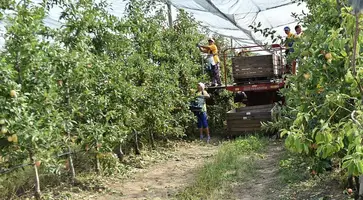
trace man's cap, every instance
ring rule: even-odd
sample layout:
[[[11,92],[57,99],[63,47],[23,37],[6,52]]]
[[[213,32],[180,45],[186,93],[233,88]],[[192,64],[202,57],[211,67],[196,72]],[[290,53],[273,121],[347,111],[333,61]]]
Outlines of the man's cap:
[[[287,29],[289,32],[290,28],[288,26],[284,27],[285,32]]]
[[[215,42],[213,38],[209,38],[208,41],[210,41]]]

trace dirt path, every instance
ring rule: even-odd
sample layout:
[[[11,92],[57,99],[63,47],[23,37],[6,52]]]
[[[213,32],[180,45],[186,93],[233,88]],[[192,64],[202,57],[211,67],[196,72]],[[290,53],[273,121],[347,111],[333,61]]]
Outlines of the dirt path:
[[[177,148],[173,154],[174,158],[140,170],[129,179],[121,180],[114,179],[109,181],[106,185],[107,188],[112,188],[112,192],[109,192],[101,194],[90,193],[77,198],[79,199],[106,200],[113,200],[128,199],[132,200],[151,199],[170,199],[174,194],[193,182],[197,170],[205,161],[216,153],[218,149],[218,144],[207,144],[189,143],[184,146]]]
[[[299,181],[294,179],[287,180],[295,183],[291,184],[282,180],[283,173],[287,171],[280,171],[280,162],[287,150],[285,150],[282,142],[272,141],[271,140],[264,153],[264,158],[256,160],[256,171],[245,181],[239,183],[233,187],[234,199],[243,200],[316,200],[320,199],[333,200],[340,200],[349,199],[348,196],[342,193],[343,189],[340,185],[339,181],[334,177],[334,173],[328,173],[325,175],[321,175],[326,178],[306,178]],[[296,170],[294,175],[293,173],[289,176],[303,176],[303,170]],[[301,169],[302,166],[295,166],[293,167]]]
[[[269,200],[278,199],[275,194],[276,184],[278,184],[278,180],[279,176],[278,172],[279,170],[279,162],[283,152],[283,145],[279,142],[271,142],[267,147],[266,151],[263,159],[256,160],[257,164],[256,163],[257,168],[255,174],[252,179],[238,184],[233,190],[235,195],[235,199],[242,200]]]
[[[107,178],[105,185],[108,189],[99,193],[95,192],[86,192],[74,193],[70,199],[115,200],[139,200],[174,199],[176,193],[193,184],[197,175],[198,169],[217,153],[220,144],[216,140],[215,145],[202,143],[186,143],[178,146],[175,150],[171,152],[173,156],[168,159],[141,169],[127,178],[122,179],[115,177]],[[282,181],[282,176],[279,164],[280,160],[286,156],[286,151],[282,142],[276,141],[270,141],[263,153],[263,156],[258,156],[253,163],[254,168],[245,172],[244,178],[238,182],[233,182],[227,183],[228,190],[231,194],[220,195],[218,199],[259,200],[309,200],[323,198],[334,200],[342,200],[347,198],[343,194],[338,182],[331,179],[322,180],[310,178],[295,182],[293,185],[285,181],[291,181],[289,180]],[[299,171],[289,172],[293,176]]]

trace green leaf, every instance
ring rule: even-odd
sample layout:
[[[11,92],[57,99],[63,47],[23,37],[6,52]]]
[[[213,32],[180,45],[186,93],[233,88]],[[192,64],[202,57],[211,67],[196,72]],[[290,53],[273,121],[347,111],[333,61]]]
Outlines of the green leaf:
[[[347,57],[347,54],[343,49],[340,53],[343,57]]]
[[[359,174],[363,174],[363,161],[362,160],[358,160],[360,161],[357,161],[356,166],[357,164],[357,169]]]

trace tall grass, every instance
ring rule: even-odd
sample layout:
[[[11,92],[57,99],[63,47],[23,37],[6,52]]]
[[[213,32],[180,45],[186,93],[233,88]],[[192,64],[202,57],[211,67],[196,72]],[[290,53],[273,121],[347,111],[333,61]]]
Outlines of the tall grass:
[[[176,196],[177,199],[227,199],[230,188],[231,190],[230,184],[235,181],[240,181],[246,177],[246,174],[252,175],[255,170],[255,161],[258,156],[258,154],[267,144],[267,140],[253,136],[250,136],[246,138],[240,138],[234,141],[224,143],[214,159],[210,162],[206,163],[200,170],[194,183]]]
[[[35,178],[33,166],[27,166],[25,167],[7,174],[0,174],[0,200],[22,199],[33,196],[33,190],[35,183]],[[59,159],[59,165],[55,166],[53,171],[46,170],[46,168],[42,165],[38,168],[41,190],[46,193],[50,191],[53,193],[58,193],[58,187],[64,185],[71,186],[68,168],[65,170],[65,165],[66,161],[63,159]],[[83,189],[91,190],[94,185],[90,179],[93,178],[94,173],[94,168],[89,166],[94,166],[94,156],[90,153],[78,152],[72,155],[74,155],[73,159],[75,167],[77,171],[77,186]],[[101,175],[108,176],[122,174],[128,169],[127,166],[119,162],[118,158],[110,154],[104,154],[100,157],[101,171]]]
[[[8,199],[8,200],[21,198],[19,197],[24,196],[33,196],[33,190],[35,183],[34,169],[31,167],[26,167],[22,170],[19,170],[15,172],[3,175],[0,176],[0,199]],[[39,174],[40,174],[39,178],[42,183],[41,187],[44,189],[47,187],[54,187],[60,185],[62,181],[62,177],[56,175],[45,171],[41,166],[39,169]]]

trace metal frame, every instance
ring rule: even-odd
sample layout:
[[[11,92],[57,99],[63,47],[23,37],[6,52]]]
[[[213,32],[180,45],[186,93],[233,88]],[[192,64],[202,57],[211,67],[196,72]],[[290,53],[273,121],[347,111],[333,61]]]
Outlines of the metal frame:
[[[242,91],[240,92],[253,91],[271,91],[278,90],[281,88],[283,88],[285,83],[283,82],[279,82],[281,83],[266,83],[256,84],[246,85],[242,85],[226,86],[226,90],[233,92],[237,92]]]
[[[224,61],[225,83],[225,89],[234,93],[239,92],[250,92],[246,96],[251,95],[254,100],[253,95],[257,95],[272,92],[270,93],[274,93],[285,86],[284,78],[279,76],[285,74],[286,70],[283,62],[276,64],[273,60],[273,75],[272,80],[268,79],[266,80],[271,82],[265,82],[261,81],[254,83],[249,82],[245,84],[241,83],[241,84],[234,83],[233,85],[227,85],[227,51],[234,49],[241,49],[247,52],[267,51],[272,53],[279,52],[281,56],[281,59],[284,59],[283,54],[283,49],[285,48],[278,44],[273,44],[271,45],[266,45],[246,46],[242,47],[228,48],[223,50]],[[242,121],[239,119],[228,118],[228,113],[227,115],[227,130],[231,131],[234,127],[235,129],[234,134],[241,135],[242,131],[243,132],[251,131],[253,129],[260,130],[260,128],[255,128],[256,124],[247,123]],[[268,95],[272,97],[267,99],[272,105],[276,100],[276,94]],[[260,122],[266,120],[261,118],[255,117]],[[232,77],[233,82],[238,82]],[[274,108],[274,106],[271,110],[271,114]],[[248,103],[247,103],[247,105],[253,105]],[[250,49],[254,47],[256,49]],[[249,97],[247,101],[250,101]]]

